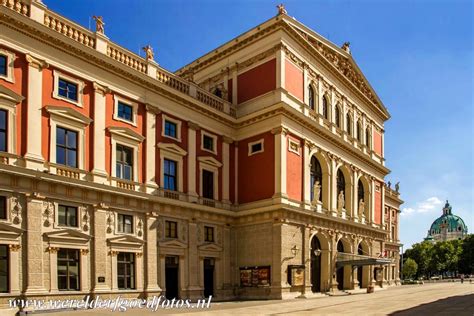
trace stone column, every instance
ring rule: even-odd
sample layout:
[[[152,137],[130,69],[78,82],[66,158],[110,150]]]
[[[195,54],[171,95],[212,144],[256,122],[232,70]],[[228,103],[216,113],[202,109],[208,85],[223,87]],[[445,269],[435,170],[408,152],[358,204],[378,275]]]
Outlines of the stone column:
[[[368,222],[373,225],[374,225],[375,215],[375,187],[376,183],[375,182],[375,178],[372,177],[371,180],[371,199],[369,217]]]
[[[338,283],[336,277],[336,268],[337,246],[337,241],[338,237],[336,233],[332,233],[330,243],[330,270],[329,268],[330,283],[329,290],[333,292],[338,290]]]
[[[331,215],[337,217],[338,213],[337,206],[337,199],[338,195],[337,188],[337,158],[334,156],[330,156],[331,160],[330,162],[331,166],[330,189],[330,205]]]
[[[354,221],[357,222],[358,222],[358,215],[359,211],[358,207],[359,203],[358,198],[358,174],[357,170],[353,170],[353,179],[354,179],[352,188],[353,188],[352,210],[352,214],[351,215]]]
[[[118,289],[117,267],[117,259],[118,251],[110,251],[110,255],[111,273],[111,285],[112,283],[111,290],[113,291],[117,291]]]
[[[196,202],[198,195],[196,189],[196,132],[199,128],[198,124],[188,121],[188,157],[187,161],[188,165],[188,190],[189,202]]]
[[[39,294],[45,292],[43,275],[44,271],[43,252],[44,254],[42,233],[43,217],[43,213],[46,208],[50,217],[54,215],[53,205],[51,202],[47,202],[37,194],[33,194],[27,198],[26,223],[26,228],[27,232],[26,237],[26,258],[27,262],[26,267],[26,271],[23,272],[23,276],[26,276],[26,288],[25,295],[32,295]]]
[[[188,260],[188,271],[186,274],[188,278],[189,285],[187,289],[189,297],[192,299],[196,299],[200,298],[202,288],[200,278],[204,271],[200,269],[200,265],[198,251],[198,224],[194,221],[189,223],[189,237]],[[184,272],[180,277],[185,278]],[[180,258],[180,270],[181,268],[181,256]]]
[[[143,281],[143,268],[144,270],[143,263],[143,253],[137,253],[135,254],[136,260],[136,288],[138,291],[142,291],[144,290]]]
[[[105,139],[106,101],[106,96],[110,90],[106,87],[94,82],[93,86],[94,90],[94,102],[93,125],[93,142],[94,146],[93,148],[94,152],[92,173],[94,182],[103,184],[107,183],[107,175],[105,163],[105,159],[106,155],[105,150],[106,143]]]
[[[91,261],[92,265],[91,269],[92,273],[92,288],[94,293],[98,293],[110,290],[111,285],[113,280],[107,280],[107,257],[108,255],[106,239],[107,221],[107,214],[108,206],[102,203],[100,203],[94,207],[93,224],[93,232],[94,232],[92,257]],[[99,277],[105,278],[105,282],[99,282]],[[116,274],[112,274],[112,278],[115,279]]]
[[[272,130],[272,134],[274,134],[275,144],[275,168],[274,172],[275,182],[275,192],[273,198],[280,202],[288,198],[287,193],[287,153],[287,139],[286,137],[287,133],[287,129],[281,126]]]
[[[230,202],[230,191],[229,193],[230,187],[230,160],[229,147],[233,140],[227,137],[224,137],[222,151],[223,149],[223,165],[222,170],[223,174],[222,179],[222,199],[223,203],[228,204],[229,206]]]
[[[223,284],[223,289],[230,289],[232,288],[231,279],[231,273],[232,275],[231,266],[231,238],[230,227],[226,226],[223,229],[223,260],[222,264]]]
[[[44,169],[44,158],[42,155],[42,105],[43,75],[42,70],[49,67],[48,63],[44,60],[40,59],[29,54],[26,54],[26,59],[28,63],[27,108],[27,124],[28,128],[26,129],[27,137],[27,142],[25,158],[26,160],[26,167],[31,169],[42,170]]]
[[[237,77],[237,71],[235,68],[232,72],[231,77],[232,75],[232,103],[233,105],[237,105],[238,103],[238,97],[237,99],[238,94],[236,93],[238,93],[237,88],[238,90]]]
[[[89,250],[87,249],[81,249],[80,252],[80,287],[81,291],[89,291],[90,287],[90,277],[88,272],[89,270]]]
[[[159,280],[159,284],[161,284],[162,293],[164,290],[166,293],[166,272],[165,270],[166,266],[165,262],[166,258],[166,255],[164,254],[160,254],[159,257],[160,261],[159,270],[160,279]]]
[[[10,294],[13,295],[19,295],[20,293],[20,273],[19,268],[22,264],[22,262],[20,262],[20,256],[21,246],[19,245],[9,245],[9,257],[11,266],[10,267],[10,273],[9,271],[10,279]]]
[[[310,147],[312,147],[312,143],[305,139],[304,141],[303,152],[303,175],[304,173],[303,182],[303,186],[304,198],[303,200],[305,205],[305,209],[310,209],[312,203],[311,198],[311,194],[312,186],[311,188],[310,170],[311,166]]]
[[[156,193],[158,186],[157,182],[155,169],[156,161],[156,115],[160,113],[158,109],[148,104],[146,107],[146,170],[146,192],[152,194]]]
[[[148,212],[146,216],[145,239],[146,237],[145,258],[146,263],[145,268],[145,291],[148,297],[160,293],[161,289],[158,283],[158,261],[157,263],[158,258],[157,249],[158,245],[157,240],[157,228],[158,224],[157,219],[157,214],[153,212]]]
[[[276,89],[281,88],[285,89],[285,63],[286,59],[284,50],[281,49],[276,51],[276,72],[277,80]]]
[[[390,232],[390,228],[389,227],[385,227],[385,205],[385,183],[382,182],[380,186],[381,194],[381,205],[382,203],[381,210],[382,211],[381,218],[381,228],[386,230]],[[390,226],[390,221],[388,225]]]
[[[234,142],[234,204],[238,204],[238,191],[239,193],[238,184],[238,171],[239,153],[238,142]]]
[[[51,293],[54,293],[58,291],[58,287],[57,260],[57,253],[59,250],[59,248],[53,247],[48,247],[50,266],[50,289],[49,289]],[[82,261],[80,267],[82,268]],[[81,281],[81,287],[83,286]],[[81,275],[82,277],[82,272]]]

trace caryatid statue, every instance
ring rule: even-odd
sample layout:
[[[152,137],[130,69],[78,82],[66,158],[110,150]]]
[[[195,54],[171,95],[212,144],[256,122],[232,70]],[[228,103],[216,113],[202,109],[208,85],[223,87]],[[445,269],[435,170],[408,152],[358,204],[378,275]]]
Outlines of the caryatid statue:
[[[146,56],[146,60],[154,60],[154,55],[153,48],[149,45],[146,46],[141,49],[145,52]]]
[[[96,25],[96,32],[99,33],[104,34],[104,27],[105,23],[103,21],[103,17],[101,16],[93,16],[94,21],[95,19]]]
[[[359,217],[364,217],[365,211],[365,203],[363,199],[360,199],[358,207],[358,213]]]
[[[341,190],[338,196],[338,210],[340,210],[344,209],[345,205],[345,201],[344,192]]]
[[[320,185],[319,180],[316,180],[313,185],[313,201],[311,201],[315,204],[318,203],[320,199],[321,189],[321,183]]]

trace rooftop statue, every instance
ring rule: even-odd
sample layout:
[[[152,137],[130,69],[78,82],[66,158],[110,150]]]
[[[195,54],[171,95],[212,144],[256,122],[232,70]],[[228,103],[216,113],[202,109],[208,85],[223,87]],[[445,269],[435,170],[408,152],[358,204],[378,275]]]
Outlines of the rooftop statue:
[[[146,46],[141,49],[146,53],[146,60],[154,60],[154,55],[153,48],[149,45]]]
[[[104,34],[104,27],[105,23],[103,21],[103,17],[101,16],[93,16],[94,21],[95,19],[96,25],[96,32],[99,33]]]
[[[278,10],[278,15],[287,14],[287,12],[283,4],[280,4],[276,6]]]

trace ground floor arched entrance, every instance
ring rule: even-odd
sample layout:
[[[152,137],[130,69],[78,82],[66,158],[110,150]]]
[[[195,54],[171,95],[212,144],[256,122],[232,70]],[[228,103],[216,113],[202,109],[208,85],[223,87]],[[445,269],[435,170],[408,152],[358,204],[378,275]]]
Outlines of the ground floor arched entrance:
[[[343,290],[344,286],[344,270],[345,270],[343,266],[342,266],[338,268],[337,267],[336,276],[336,280],[338,285],[338,289],[341,290]],[[337,244],[337,251],[343,253],[344,251],[344,246],[341,240],[339,240]]]
[[[321,254],[322,254],[320,241],[315,235],[311,241],[311,282],[312,286],[311,288],[312,292],[321,292]]]

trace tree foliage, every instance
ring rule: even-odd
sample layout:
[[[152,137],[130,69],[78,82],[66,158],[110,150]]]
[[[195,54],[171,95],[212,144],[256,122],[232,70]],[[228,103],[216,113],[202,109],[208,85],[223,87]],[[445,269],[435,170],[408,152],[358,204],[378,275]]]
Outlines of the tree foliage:
[[[414,259],[408,258],[405,262],[405,263],[403,267],[403,275],[405,279],[410,279],[414,277],[417,272],[418,266]]]
[[[419,243],[413,245],[411,249],[406,250],[404,257],[406,260],[411,259],[417,263],[418,268],[415,275],[417,278],[449,273],[459,273],[470,274],[474,273],[474,235],[469,235],[463,240],[453,240],[434,243],[427,241]]]

